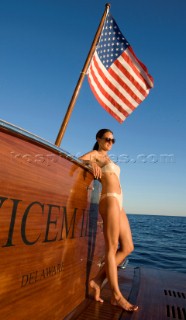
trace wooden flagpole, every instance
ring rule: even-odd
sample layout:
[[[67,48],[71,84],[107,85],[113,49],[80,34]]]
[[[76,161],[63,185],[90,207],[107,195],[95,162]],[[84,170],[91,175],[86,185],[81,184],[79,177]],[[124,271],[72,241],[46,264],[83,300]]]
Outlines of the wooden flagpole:
[[[68,123],[72,112],[79,93],[81,87],[88,68],[90,62],[95,51],[96,46],[100,36],[105,20],[110,7],[110,5],[108,2],[105,6],[105,9],[101,20],[99,25],[91,47],[84,65],[82,70],[78,81],[73,94],[70,102],[65,116],[57,136],[55,143],[55,145],[60,146],[61,142],[63,137]]]

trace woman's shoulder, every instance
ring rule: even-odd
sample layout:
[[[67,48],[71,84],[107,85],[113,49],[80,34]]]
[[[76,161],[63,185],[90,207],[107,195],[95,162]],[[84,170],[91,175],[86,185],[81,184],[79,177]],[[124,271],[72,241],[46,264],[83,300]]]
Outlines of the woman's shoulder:
[[[97,150],[92,150],[88,152],[81,156],[80,159],[91,160],[95,159],[96,158],[98,153]]]

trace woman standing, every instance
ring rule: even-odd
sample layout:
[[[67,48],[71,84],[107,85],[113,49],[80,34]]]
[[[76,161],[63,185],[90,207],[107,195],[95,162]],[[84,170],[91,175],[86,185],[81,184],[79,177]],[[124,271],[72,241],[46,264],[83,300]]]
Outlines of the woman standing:
[[[94,289],[95,295],[94,293],[95,300],[103,302],[100,296],[100,291],[102,283],[107,276],[112,292],[111,304],[119,306],[127,311],[136,311],[138,307],[128,302],[124,297],[119,289],[118,280],[117,267],[126,257],[129,254],[133,251],[133,244],[131,232],[127,217],[122,207],[122,192],[119,179],[120,169],[114,162],[113,163],[107,154],[110,151],[115,140],[112,131],[108,129],[100,129],[96,135],[97,142],[95,144],[93,150],[87,153],[80,158],[86,163],[89,163],[92,167],[95,178],[100,179],[102,186],[102,191],[99,204],[99,211],[103,220],[103,228],[105,243],[105,266],[101,269],[96,277],[90,281],[90,286]],[[118,250],[118,241],[120,245]]]

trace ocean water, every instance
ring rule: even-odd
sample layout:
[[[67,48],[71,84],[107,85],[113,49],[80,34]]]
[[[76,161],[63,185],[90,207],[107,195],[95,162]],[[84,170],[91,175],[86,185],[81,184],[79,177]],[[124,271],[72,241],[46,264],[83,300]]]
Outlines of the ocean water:
[[[129,256],[129,263],[136,266],[144,266],[167,270],[175,271],[179,272],[186,273],[186,217],[165,216],[151,215],[128,214],[128,217],[130,224],[132,232],[135,249],[133,253]]]

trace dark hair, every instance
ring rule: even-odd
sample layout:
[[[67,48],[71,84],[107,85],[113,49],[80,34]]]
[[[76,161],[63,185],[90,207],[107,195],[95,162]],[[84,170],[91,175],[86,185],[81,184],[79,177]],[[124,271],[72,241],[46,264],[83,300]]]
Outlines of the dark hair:
[[[105,133],[109,132],[113,134],[113,132],[109,129],[102,129],[98,131],[96,135],[96,140],[98,138],[102,138]],[[94,144],[93,149],[94,150],[98,150],[99,148],[99,146],[98,141]]]

